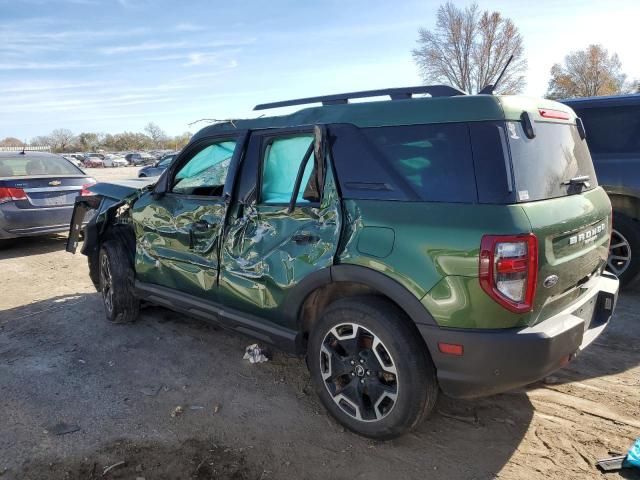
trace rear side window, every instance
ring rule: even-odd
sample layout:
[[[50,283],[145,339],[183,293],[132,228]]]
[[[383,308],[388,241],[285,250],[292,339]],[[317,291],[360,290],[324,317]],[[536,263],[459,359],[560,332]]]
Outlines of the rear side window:
[[[640,153],[640,106],[617,106],[611,107],[576,109],[576,113],[582,118],[587,134],[587,142],[592,153],[599,154],[635,154]]]
[[[16,158],[0,158],[0,177],[28,176],[33,175],[83,175],[84,173],[69,161],[61,157],[52,156],[42,157],[29,157],[27,153],[25,156]]]
[[[261,202],[267,204],[276,204],[289,203],[293,193],[299,169],[306,153],[313,144],[314,140],[314,135],[303,135],[292,137],[271,139],[265,146],[262,173]],[[311,177],[315,160],[312,152],[304,170],[296,203],[309,203],[308,199],[304,198],[304,193]]]
[[[466,124],[434,124],[408,126],[365,128],[362,132],[381,159],[393,182],[408,191],[410,197],[419,200],[433,202],[449,202],[472,203],[477,201],[473,162],[468,128]]]
[[[517,200],[523,202],[554,198],[577,193],[596,187],[597,181],[593,165],[586,142],[581,139],[575,125],[557,123],[535,122],[536,136],[532,139],[526,138],[521,122],[506,122]],[[571,185],[567,182],[574,177],[589,176],[588,185]]]

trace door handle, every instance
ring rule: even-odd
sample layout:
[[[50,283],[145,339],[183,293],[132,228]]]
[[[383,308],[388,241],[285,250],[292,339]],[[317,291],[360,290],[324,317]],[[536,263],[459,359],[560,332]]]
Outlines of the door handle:
[[[194,230],[202,231],[210,229],[213,225],[206,220],[201,219],[193,223],[192,225]]]
[[[320,241],[320,237],[316,235],[308,233],[301,233],[293,235],[292,239],[295,243],[302,244],[311,244],[316,243]]]

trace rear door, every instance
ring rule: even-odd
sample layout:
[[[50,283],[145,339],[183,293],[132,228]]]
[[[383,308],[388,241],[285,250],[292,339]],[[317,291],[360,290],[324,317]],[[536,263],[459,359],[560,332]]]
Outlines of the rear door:
[[[329,153],[324,146],[324,134],[321,127],[258,132],[252,133],[242,171],[222,250],[222,262],[220,276],[220,293],[225,303],[249,312],[253,311],[281,325],[292,316],[284,312],[287,296],[299,283],[312,273],[332,266],[340,232],[341,209]],[[291,328],[295,325],[282,325]]]
[[[588,148],[585,140],[581,138],[575,124],[564,122],[535,121],[535,139],[527,138],[521,122],[507,122],[507,135],[511,158],[516,198],[530,220],[532,231],[538,239],[539,265],[535,305],[543,318],[554,314],[581,294],[580,286],[586,285],[592,277],[597,276],[606,263],[611,227],[611,206],[606,193],[598,185]]]
[[[136,274],[140,281],[164,286],[209,299],[215,298],[219,262],[218,253],[227,205],[223,192],[229,169],[238,141],[239,134],[205,138],[189,146],[180,156],[168,171],[170,190],[159,198],[150,193],[139,199],[134,205],[132,214],[138,247],[136,251]]]

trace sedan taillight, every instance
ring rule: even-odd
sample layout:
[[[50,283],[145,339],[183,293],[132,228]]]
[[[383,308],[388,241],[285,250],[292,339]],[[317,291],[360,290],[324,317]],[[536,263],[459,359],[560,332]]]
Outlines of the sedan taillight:
[[[80,194],[80,196],[88,196],[93,194],[89,191],[88,188],[96,184],[96,182],[93,178],[89,178],[88,180],[87,178],[88,183],[83,184]]]
[[[479,266],[479,276],[481,287],[487,294],[504,307],[513,312],[518,313],[529,312],[532,308],[535,294],[538,264],[537,239],[533,234],[512,236],[488,235],[482,236]]]
[[[19,188],[7,187],[0,187],[0,203],[4,203],[12,201],[23,200],[27,200],[27,196],[23,189]]]

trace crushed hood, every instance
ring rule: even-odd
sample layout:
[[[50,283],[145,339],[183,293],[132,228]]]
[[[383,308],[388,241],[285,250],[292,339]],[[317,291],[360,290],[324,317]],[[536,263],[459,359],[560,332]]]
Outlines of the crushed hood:
[[[132,196],[142,191],[147,187],[154,184],[157,180],[157,176],[156,178],[143,177],[138,179],[124,180],[109,182],[101,182],[86,188],[94,194],[118,200],[122,200]]]

